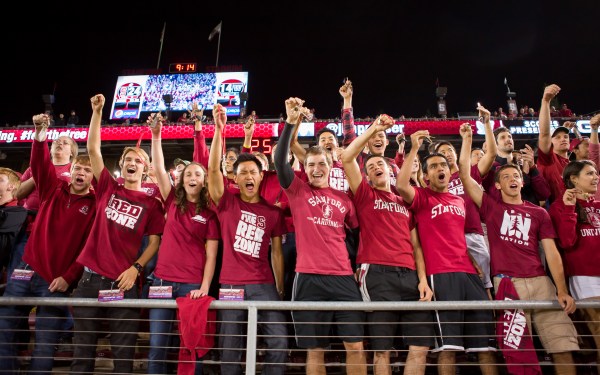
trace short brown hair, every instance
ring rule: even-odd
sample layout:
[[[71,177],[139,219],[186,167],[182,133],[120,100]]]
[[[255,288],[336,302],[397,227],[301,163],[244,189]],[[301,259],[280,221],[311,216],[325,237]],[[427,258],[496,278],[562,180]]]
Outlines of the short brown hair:
[[[80,164],[86,166],[91,166],[91,162],[89,156],[87,155],[78,155],[73,159],[72,164]]]
[[[331,155],[328,150],[320,146],[312,146],[306,151],[305,160],[310,156],[313,155],[317,156],[320,155],[325,155],[327,164],[331,168],[333,164],[332,156]]]

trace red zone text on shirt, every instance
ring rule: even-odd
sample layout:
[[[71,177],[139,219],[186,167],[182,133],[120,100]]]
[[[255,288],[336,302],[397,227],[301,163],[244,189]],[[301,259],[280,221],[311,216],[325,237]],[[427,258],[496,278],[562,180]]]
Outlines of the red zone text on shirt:
[[[104,168],[99,179],[96,193],[98,212],[88,240],[77,261],[97,273],[114,280],[137,260],[138,252],[144,235],[159,235],[163,232],[164,224],[164,214],[161,202],[150,196],[144,191],[138,191],[127,189],[113,178],[108,170]]]

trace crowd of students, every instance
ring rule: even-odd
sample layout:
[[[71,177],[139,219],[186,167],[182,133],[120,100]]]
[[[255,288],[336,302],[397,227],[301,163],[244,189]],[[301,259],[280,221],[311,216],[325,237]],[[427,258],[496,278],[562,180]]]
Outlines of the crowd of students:
[[[195,125],[193,162],[180,159],[172,173],[167,172],[161,145],[162,116],[154,113],[147,121],[152,135],[151,157],[139,145],[125,148],[120,159],[121,179],[114,179],[105,166],[101,151],[100,127],[105,98],[100,93],[91,98],[92,111],[86,156],[77,155],[77,146],[68,136],[57,139],[49,150],[46,143],[47,114],[33,116],[35,130],[30,169],[20,177],[13,171],[0,167],[0,207],[13,215],[13,225],[26,227],[19,236],[3,237],[2,245],[12,250],[4,296],[83,297],[107,301],[140,298],[138,278],[156,258],[146,298],[207,298],[218,282],[219,299],[273,301],[483,301],[492,299],[557,300],[563,309],[525,311],[523,318],[528,323],[520,345],[532,345],[530,335],[534,326],[546,351],[552,355],[558,374],[576,374],[572,352],[579,350],[577,333],[569,315],[576,311],[575,300],[600,298],[599,238],[600,228],[598,115],[591,119],[591,137],[570,138],[573,122],[551,130],[550,102],[561,90],[556,84],[545,88],[539,112],[539,148],[517,150],[507,128],[492,129],[489,110],[479,105],[477,109],[485,128],[485,148],[472,150],[472,128],[468,123],[461,125],[462,146],[458,154],[451,142],[432,139],[426,129],[410,134],[410,151],[405,155],[405,136],[398,136],[399,151],[394,159],[385,157],[388,130],[395,119],[381,114],[360,137],[354,131],[352,83],[348,80],[338,91],[343,99],[342,119],[344,132],[341,146],[334,132],[326,127],[317,134],[317,145],[306,149],[297,140],[299,125],[311,112],[300,97],[285,100],[286,123],[273,155],[274,172],[263,154],[249,152],[256,118],[247,118],[243,150],[224,149],[222,137],[228,121],[224,108],[217,104],[212,111],[216,131],[209,151],[202,132],[203,113],[196,105],[190,113]],[[477,353],[482,374],[498,374],[495,350],[505,348],[505,360],[514,369],[537,360],[530,350],[511,350],[502,332],[495,334],[492,310],[411,311],[292,311],[297,347],[307,350],[306,371],[311,374],[323,373],[332,325],[345,348],[348,374],[367,373],[366,337],[373,352],[374,374],[390,373],[390,354],[398,328],[408,349],[404,374],[424,374],[429,350],[438,352],[439,374],[454,374],[457,350]],[[73,373],[92,373],[101,319],[109,319],[115,372],[131,374],[140,317],[139,308],[106,308],[73,307],[74,334]],[[67,306],[39,306],[36,318],[36,340],[29,371],[51,371],[54,349],[70,315]],[[222,374],[242,374],[243,341],[244,310],[219,310],[219,346]],[[285,313],[278,311],[259,311],[259,318],[268,348],[263,373],[284,374],[288,345]],[[169,333],[173,331],[174,309],[150,309],[149,373],[165,373]],[[0,368],[16,371],[15,330],[30,306],[4,306],[0,308]],[[599,348],[600,321],[596,310],[585,309],[589,327]],[[423,142],[430,143],[425,156],[418,157]],[[20,200],[30,214],[18,210]],[[203,371],[199,360],[195,373]]]

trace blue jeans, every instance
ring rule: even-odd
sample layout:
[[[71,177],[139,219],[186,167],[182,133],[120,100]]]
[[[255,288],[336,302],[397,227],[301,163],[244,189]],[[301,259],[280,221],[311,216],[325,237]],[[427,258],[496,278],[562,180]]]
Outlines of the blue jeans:
[[[162,309],[154,308],[149,310],[150,328],[150,333],[148,361],[148,374],[167,374],[167,353],[172,346],[172,334],[174,322],[176,318],[176,309]],[[192,290],[200,288],[200,284],[191,284],[168,281],[157,278],[153,278],[152,286],[172,286],[172,300],[180,297],[184,297]],[[197,359],[195,370],[196,375],[202,375],[202,363],[200,359]]]
[[[59,340],[64,323],[68,315],[68,306],[38,306],[36,310],[35,329],[35,344],[29,370],[33,373],[51,373],[53,365],[55,348]],[[16,373],[18,366],[16,359],[16,353],[14,341],[15,337],[15,332],[20,320],[27,316],[31,310],[32,306],[5,306],[0,309],[0,370]],[[57,292],[52,293],[48,290],[49,284],[35,272],[31,280],[12,280],[9,275],[4,297],[69,297],[66,293]],[[26,265],[21,263],[17,268],[23,269]]]

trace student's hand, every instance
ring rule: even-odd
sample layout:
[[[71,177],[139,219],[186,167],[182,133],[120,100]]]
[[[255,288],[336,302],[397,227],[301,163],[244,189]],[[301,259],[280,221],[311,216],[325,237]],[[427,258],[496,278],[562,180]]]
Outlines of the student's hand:
[[[192,105],[192,110],[189,116],[193,119],[194,123],[194,130],[197,131],[202,131],[202,122],[204,107],[200,110],[197,102],[193,102]]]
[[[561,125],[565,127],[570,131],[576,128],[576,123],[571,121],[566,121]]]
[[[340,87],[339,92],[341,96],[345,99],[351,98],[353,94],[353,89],[352,84],[350,80],[346,80],[346,82]]]
[[[567,206],[574,206],[576,203],[577,189],[575,188],[571,188],[573,189],[568,189],[564,191],[563,198],[563,203]]]
[[[482,118],[483,122],[486,123],[490,121],[490,111],[488,110],[480,104],[478,103],[477,109],[479,113],[479,117]]]
[[[295,97],[291,97],[285,101],[286,113],[287,117],[286,122],[293,125],[298,125],[302,121],[303,115],[311,112],[308,108],[303,107],[305,101],[299,98]]]
[[[90,99],[91,103],[92,109],[95,112],[101,112],[105,103],[105,99],[104,95],[100,94],[97,94]]]
[[[535,164],[534,154],[534,150],[528,145],[526,143],[525,148],[524,148],[520,150],[522,159],[523,161],[523,173],[528,174]]]
[[[149,127],[152,133],[153,138],[160,138],[163,121],[164,120],[162,116],[159,111],[159,113],[153,113],[149,115],[146,121],[146,123]]]
[[[202,288],[190,291],[190,298],[193,299],[197,299],[208,295],[208,288],[206,288],[203,286],[200,287]]]
[[[598,115],[593,116],[590,121],[590,125],[592,129],[597,130],[600,124],[600,114],[596,114]]]
[[[418,284],[418,288],[420,295],[419,301],[431,301],[432,297],[433,297],[433,293],[428,284],[427,281],[423,281]]]
[[[120,274],[118,278],[114,281],[118,281],[118,288],[124,291],[127,291],[133,288],[138,275],[138,271],[133,265],[126,270]]]
[[[224,107],[220,104],[216,104],[213,108],[213,116],[215,124],[215,127],[219,128],[222,132],[224,129],[226,124],[227,118],[226,112]]]
[[[59,276],[52,281],[47,289],[51,292],[64,292],[68,290],[69,286],[69,285],[62,276]]]
[[[252,115],[248,117],[244,126],[244,132],[246,137],[252,137],[253,134],[255,129],[255,119]]]
[[[398,154],[404,154],[404,150],[406,143],[405,135],[404,133],[400,133],[396,135],[396,141],[398,145]]]
[[[550,84],[552,85],[547,86],[544,90],[542,101],[549,103],[560,91],[560,87],[555,84]]]
[[[412,134],[411,135],[411,147],[419,149],[422,144],[424,140],[425,139],[430,137],[429,132],[428,130],[419,130]]]
[[[381,131],[385,131],[390,128],[394,125],[394,119],[390,116],[386,114],[382,114],[375,120],[372,126],[374,126],[377,132]]]
[[[459,132],[462,138],[463,139],[472,138],[473,133],[472,131],[471,124],[467,123],[463,123],[460,127]]]
[[[576,308],[575,300],[568,294],[566,293],[558,293],[558,299],[559,303],[564,310],[567,314],[571,314],[575,312]]]
[[[33,123],[35,127],[35,131],[36,135],[40,133],[43,130],[47,129],[49,124],[49,116],[45,114],[37,114],[32,117]]]

